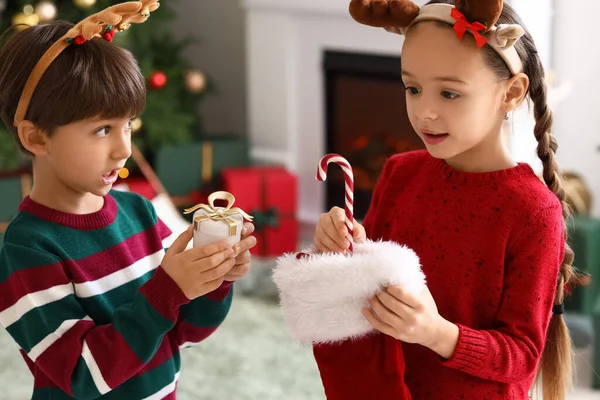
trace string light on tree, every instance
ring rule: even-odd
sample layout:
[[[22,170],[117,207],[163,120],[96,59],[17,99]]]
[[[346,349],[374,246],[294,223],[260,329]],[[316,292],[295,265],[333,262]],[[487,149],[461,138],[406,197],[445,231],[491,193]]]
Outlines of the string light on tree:
[[[12,21],[13,25],[23,25],[34,26],[40,23],[40,18],[34,11],[34,7],[28,4],[24,6],[22,13],[18,13],[13,16]],[[23,29],[24,27],[22,26],[16,29]]]
[[[167,81],[167,77],[163,72],[159,71],[154,71],[150,76],[148,80],[151,88],[157,90],[162,88],[166,85]]]
[[[120,169],[118,174],[121,179],[126,179],[129,175],[129,171],[126,167],[122,167],[124,168]]]
[[[97,0],[74,0],[74,4],[78,7],[83,9],[87,9],[92,7],[95,5],[96,1]]]
[[[38,3],[35,8],[35,13],[39,16],[39,20],[43,22],[54,20],[57,14],[57,9],[54,3],[50,1],[45,0]]]
[[[200,93],[204,91],[206,87],[206,78],[204,74],[198,70],[194,69],[188,71],[185,76],[185,80],[186,88],[192,93]]]
[[[132,121],[132,132],[135,133],[139,131],[142,127],[143,124],[141,119],[139,118],[137,118]]]

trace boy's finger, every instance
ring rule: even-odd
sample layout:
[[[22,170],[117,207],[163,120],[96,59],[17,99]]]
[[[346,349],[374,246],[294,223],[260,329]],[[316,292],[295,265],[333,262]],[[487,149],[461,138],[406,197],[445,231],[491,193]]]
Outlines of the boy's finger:
[[[247,236],[252,234],[255,230],[255,225],[249,222],[245,222],[242,229],[241,236],[243,238]]]
[[[194,226],[190,225],[187,230],[180,234],[175,240],[172,244],[167,251],[167,254],[178,254],[183,252],[186,248],[188,244],[193,237],[193,227]]]
[[[195,262],[198,264],[198,268],[203,271],[207,271],[213,269],[217,267],[225,262],[233,261],[233,263],[235,262],[234,255],[234,249],[230,248],[201,259]]]
[[[223,240],[218,242],[207,245],[201,247],[190,249],[185,252],[185,256],[188,261],[195,261],[201,259],[206,258],[223,251],[231,248],[230,244],[228,240]]]
[[[239,243],[234,246],[234,252],[235,256],[239,255],[239,254],[251,249],[252,248],[256,245],[257,241],[257,239],[253,236],[250,236],[243,238]]]

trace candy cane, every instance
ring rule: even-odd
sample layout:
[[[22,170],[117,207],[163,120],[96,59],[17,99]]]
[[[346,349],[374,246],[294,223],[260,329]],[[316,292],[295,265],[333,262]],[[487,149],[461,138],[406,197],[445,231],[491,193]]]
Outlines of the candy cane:
[[[332,153],[324,156],[320,161],[317,170],[317,180],[322,182],[326,180],[326,177],[329,163],[335,163],[341,167],[344,173],[345,189],[345,223],[349,233],[350,241],[349,251],[353,251],[353,245],[352,241],[353,235],[353,225],[354,183],[353,172],[350,163],[343,157],[337,154]]]

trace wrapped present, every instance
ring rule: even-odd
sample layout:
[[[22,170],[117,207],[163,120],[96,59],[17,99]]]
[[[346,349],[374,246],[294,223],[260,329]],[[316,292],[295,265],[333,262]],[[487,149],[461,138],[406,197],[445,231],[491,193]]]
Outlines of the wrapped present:
[[[252,221],[252,217],[247,214],[240,208],[232,208],[236,198],[230,193],[223,191],[218,191],[208,196],[208,204],[199,204],[191,208],[185,210],[186,214],[194,213],[193,218],[194,235],[193,240],[193,247],[196,248],[217,242],[227,238],[232,246],[240,241],[244,219]],[[224,200],[226,203],[225,207],[220,207],[213,204],[217,200]]]
[[[270,257],[276,257],[288,252],[294,252],[298,246],[299,226],[296,216],[297,204],[297,178],[282,167],[249,167],[247,168],[227,168],[222,171],[222,186],[229,192],[236,193],[238,205],[254,217],[255,233],[257,244],[251,251],[254,255]]]
[[[32,185],[32,176],[28,173],[24,173],[19,175],[13,176],[0,177],[0,193],[2,194],[0,197],[0,233],[5,231],[9,223],[18,211],[18,207],[24,198],[29,195]]]
[[[194,143],[187,143],[158,149],[155,158],[155,169],[166,190],[173,196],[187,196],[192,192],[198,190],[211,193],[212,189],[220,187],[220,173],[224,168],[233,167],[243,167],[249,165],[249,148],[247,139],[227,136],[216,136],[212,138],[208,138]]]

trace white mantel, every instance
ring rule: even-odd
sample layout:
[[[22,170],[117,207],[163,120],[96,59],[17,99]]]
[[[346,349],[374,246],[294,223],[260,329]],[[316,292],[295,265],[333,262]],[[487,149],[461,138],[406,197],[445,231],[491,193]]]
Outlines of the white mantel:
[[[247,68],[249,119],[249,132],[252,145],[252,158],[257,161],[284,164],[299,177],[299,220],[306,222],[316,222],[324,204],[324,184],[315,180],[316,165],[325,152],[325,126],[324,85],[322,73],[323,51],[330,50],[400,56],[403,37],[356,23],[348,13],[349,0],[242,0],[247,13]],[[545,61],[550,59],[552,10],[552,0],[511,0],[526,21],[535,18],[535,24],[530,24],[541,55]],[[516,143],[515,147],[525,149],[519,152],[519,158],[526,161],[532,154],[530,147],[535,145],[530,123],[517,121],[514,125],[515,138],[525,138],[524,143]],[[517,133],[522,129],[529,131],[524,135]],[[426,1],[415,1],[420,5]],[[541,9],[548,15],[540,14]]]

